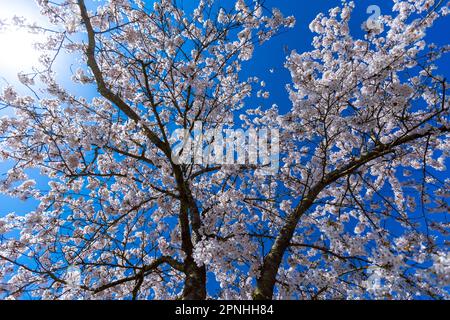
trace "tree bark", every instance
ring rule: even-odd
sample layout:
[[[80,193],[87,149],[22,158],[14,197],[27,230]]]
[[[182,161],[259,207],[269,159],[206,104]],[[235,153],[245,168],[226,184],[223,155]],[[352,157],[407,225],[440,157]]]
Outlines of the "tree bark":
[[[297,209],[288,218],[280,233],[270,251],[268,255],[264,259],[260,276],[257,280],[257,286],[253,293],[253,299],[258,300],[268,300],[272,299],[275,286],[277,273],[285,252],[289,246],[297,225],[301,217],[310,207],[314,202],[315,199],[320,192],[320,186],[318,186],[311,190],[308,196],[303,199]]]
[[[206,268],[203,266],[199,268],[192,257],[187,257],[185,260],[185,275],[184,288],[182,294],[182,300],[202,300],[206,299]]]

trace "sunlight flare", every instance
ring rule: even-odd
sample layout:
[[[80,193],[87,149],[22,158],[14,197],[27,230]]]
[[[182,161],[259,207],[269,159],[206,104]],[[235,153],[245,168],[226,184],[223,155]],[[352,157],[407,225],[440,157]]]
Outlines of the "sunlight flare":
[[[15,26],[13,22],[14,17],[26,19],[28,23],[40,22],[41,18],[37,12],[31,9],[35,8],[34,3],[30,6],[30,1],[8,1],[0,0],[0,72],[2,76],[9,78],[16,75],[20,72],[28,72],[32,70],[32,67],[37,65],[39,60],[39,54],[35,47],[35,43],[40,42],[44,39],[43,35],[29,32],[29,30]]]
[[[40,56],[34,48],[34,44],[39,40],[39,35],[31,34],[24,30],[13,30],[11,31],[5,31],[0,34],[0,43],[4,44],[0,50],[0,68],[3,72],[7,70],[7,73],[14,72],[29,71],[32,67],[32,66],[37,64]]]

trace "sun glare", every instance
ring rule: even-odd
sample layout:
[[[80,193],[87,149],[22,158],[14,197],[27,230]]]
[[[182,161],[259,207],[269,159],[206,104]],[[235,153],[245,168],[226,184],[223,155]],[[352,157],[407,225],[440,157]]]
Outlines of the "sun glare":
[[[23,72],[30,71],[31,68],[38,63],[38,53],[34,48],[33,43],[39,40],[37,36],[21,30],[13,30],[0,33],[0,42],[1,46],[0,53],[0,73],[6,72],[7,73],[25,71]]]
[[[20,72],[27,72],[31,71],[33,66],[38,64],[39,54],[34,47],[34,43],[38,42],[42,40],[42,36],[30,33],[28,31],[9,26],[0,29],[0,77],[9,78],[16,75]],[[21,0],[12,1],[0,0],[0,20],[10,22],[14,16],[23,17],[32,22],[36,21],[39,17],[38,9],[34,6],[34,2]]]

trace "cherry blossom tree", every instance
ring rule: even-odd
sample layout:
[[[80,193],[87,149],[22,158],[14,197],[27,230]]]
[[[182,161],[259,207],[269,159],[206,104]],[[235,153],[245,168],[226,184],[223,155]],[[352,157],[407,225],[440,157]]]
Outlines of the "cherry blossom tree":
[[[35,211],[24,214],[11,213],[0,219],[0,295],[10,298],[37,297],[47,299],[244,299],[413,298],[416,294],[432,298],[448,298],[450,257],[447,251],[450,178],[443,177],[449,151],[449,107],[447,83],[434,66],[449,48],[426,43],[426,33],[437,19],[445,19],[449,7],[433,0],[395,0],[391,15],[383,15],[378,24],[367,24],[364,39],[354,38],[348,25],[355,5],[351,1],[320,15],[309,26],[316,35],[311,52],[292,52],[285,63],[293,78],[287,90],[292,104],[288,113],[281,112],[278,107],[251,109],[245,102],[255,91],[265,98],[264,85],[258,78],[241,79],[243,62],[251,59],[256,45],[267,41],[282,28],[292,27],[296,20],[257,1],[238,0],[232,6],[222,7],[220,1],[200,0],[191,10],[174,1],[108,0],[93,8],[83,0],[50,1],[38,0],[43,15],[47,16],[53,27],[41,27],[18,19],[17,24],[48,36],[42,45],[41,67],[18,78],[32,93],[26,97],[10,86],[3,89],[0,103],[15,113],[0,120],[1,158],[15,163],[0,183],[0,192],[23,199],[35,198],[39,203]],[[248,128],[279,128],[281,168],[275,175],[264,175],[258,166],[198,163],[184,164],[173,160],[174,128],[182,128],[194,136],[196,121],[209,130],[236,123],[238,118]],[[81,57],[81,67],[73,73],[73,82],[97,90],[94,98],[65,89],[57,80],[53,63],[62,50]],[[49,179],[48,189],[40,188],[29,176],[33,168]],[[220,285],[218,296],[210,292],[206,274],[210,273]]]
[[[449,178],[442,180],[437,172],[446,170],[445,162],[448,155],[449,122],[447,88],[446,80],[434,74],[434,63],[448,48],[427,47],[424,39],[426,32],[439,17],[447,14],[448,8],[438,9],[440,4],[433,1],[394,1],[393,16],[382,16],[378,29],[369,29],[364,39],[354,39],[350,33],[349,22],[354,4],[346,3],[343,7],[330,10],[328,15],[319,15],[309,26],[317,34],[313,42],[314,50],[302,54],[292,53],[286,63],[294,81],[289,90],[292,106],[291,112],[276,119],[285,130],[284,147],[286,157],[279,178],[287,192],[287,197],[275,192],[267,199],[280,199],[270,234],[260,235],[273,240],[259,270],[254,298],[272,298],[276,285],[278,297],[321,298],[363,298],[366,292],[377,298],[410,298],[416,293],[434,298],[447,296],[449,255],[437,234],[448,235],[448,224],[431,216],[442,212],[445,222],[448,214]],[[275,118],[269,112],[260,118],[268,122]],[[433,260],[432,266],[425,268],[425,261]],[[370,284],[370,278],[379,280],[377,285]]]

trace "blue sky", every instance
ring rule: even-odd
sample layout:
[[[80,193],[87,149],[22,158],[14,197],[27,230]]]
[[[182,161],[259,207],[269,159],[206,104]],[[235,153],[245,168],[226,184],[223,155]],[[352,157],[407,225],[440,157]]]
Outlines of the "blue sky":
[[[337,0],[316,0],[312,1],[298,0],[266,0],[266,7],[277,7],[286,15],[294,15],[297,20],[295,28],[280,34],[272,39],[256,50],[253,58],[244,69],[250,74],[255,74],[267,82],[267,87],[271,94],[270,103],[276,103],[282,111],[288,111],[290,107],[290,102],[286,93],[285,85],[289,83],[291,79],[288,70],[283,67],[286,59],[286,49],[288,53],[292,50],[299,52],[307,51],[311,49],[311,42],[314,35],[309,29],[309,24],[319,12],[327,12],[329,9],[340,5],[341,1]],[[357,0],[355,10],[351,22],[351,32],[356,37],[363,37],[363,32],[360,26],[371,16],[366,11],[370,5],[378,5],[381,10],[381,14],[389,14],[393,2],[389,0]],[[440,44],[448,43],[449,37],[447,33],[441,31],[450,29],[450,19],[440,19],[435,25],[432,30],[428,35],[428,41]],[[439,66],[442,74],[448,75],[450,70],[450,57],[447,55],[442,61]],[[274,67],[275,73],[271,74],[268,70]]]

